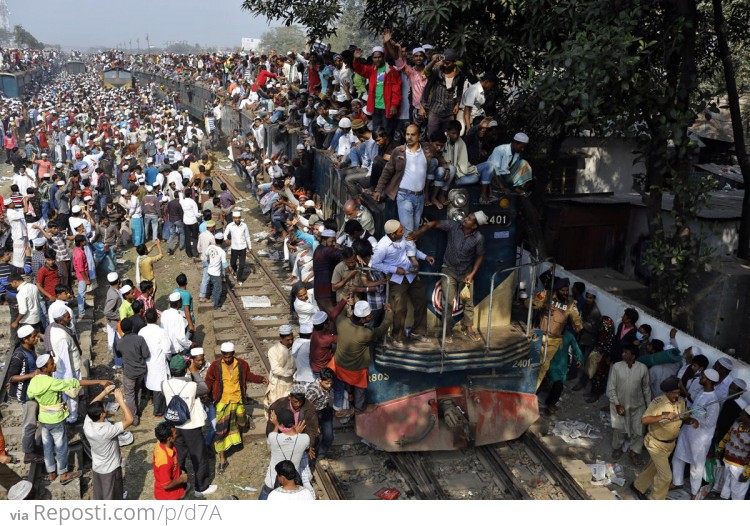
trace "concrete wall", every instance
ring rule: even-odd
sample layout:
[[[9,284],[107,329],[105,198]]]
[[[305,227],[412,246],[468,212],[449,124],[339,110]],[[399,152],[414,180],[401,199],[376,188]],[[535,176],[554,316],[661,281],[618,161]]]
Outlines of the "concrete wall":
[[[646,323],[652,326],[653,332],[653,337],[669,343],[669,334],[672,327],[655,317],[603,290],[599,290],[597,298],[597,304],[602,314],[611,317],[617,324],[621,318],[625,308],[634,307],[639,313],[638,324]],[[676,338],[679,349],[694,348],[699,347],[702,354],[708,358],[711,366],[721,357],[727,357],[731,359],[734,365],[733,376],[745,380],[750,386],[750,365],[734,357],[729,355],[689,334],[679,331]],[[567,271],[558,266],[556,270],[556,275],[569,278],[571,282],[578,281],[584,282],[587,288],[595,286],[575,274]],[[542,264],[538,272],[538,276],[548,268],[550,264]],[[744,400],[750,404],[750,393],[745,393]],[[523,259],[524,263],[528,261],[528,254],[524,252]],[[536,284],[537,290],[540,286],[538,280]]]
[[[642,163],[632,164],[637,154],[633,153],[635,145],[618,138],[592,138],[580,137],[566,139],[562,146],[562,153],[577,155],[584,159],[584,167],[578,170],[575,193],[599,193],[604,192],[627,193],[631,191],[633,186],[633,174],[646,171]]]

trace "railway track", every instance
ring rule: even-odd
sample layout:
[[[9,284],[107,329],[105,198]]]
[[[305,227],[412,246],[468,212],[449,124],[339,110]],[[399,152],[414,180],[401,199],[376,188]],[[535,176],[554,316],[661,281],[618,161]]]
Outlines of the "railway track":
[[[509,500],[534,500],[540,498],[540,488],[550,486],[554,488],[549,498],[580,500],[590,498],[534,433],[527,432],[520,439],[504,444],[475,447],[460,451],[417,453],[413,452],[399,453],[376,451],[359,441],[350,426],[339,424],[336,432],[345,435],[344,443],[335,443],[328,458],[318,462],[315,469],[315,485],[320,497],[329,500],[344,500],[374,498],[378,490],[394,488],[401,492],[403,498],[415,500],[486,499]],[[258,256],[255,246],[250,261],[257,270],[241,285],[227,293],[236,310],[242,325],[267,372],[270,368],[266,354],[268,339],[275,336],[278,326],[288,323],[289,293],[281,282],[285,274],[281,265]],[[276,318],[259,320],[255,314],[267,313],[268,309],[245,309],[242,300],[243,292],[269,295]],[[249,192],[240,189],[228,175],[221,173],[215,178],[225,184],[240,204],[249,198]],[[255,213],[245,213],[251,232],[267,228]],[[530,472],[529,465],[535,470],[530,477],[518,476]]]

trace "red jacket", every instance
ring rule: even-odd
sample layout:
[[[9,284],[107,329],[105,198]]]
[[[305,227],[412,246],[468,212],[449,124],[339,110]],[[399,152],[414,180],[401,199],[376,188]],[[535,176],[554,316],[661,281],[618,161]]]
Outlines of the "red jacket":
[[[222,368],[221,365],[222,359],[220,358],[210,364],[209,368],[206,374],[205,380],[210,392],[211,396],[215,403],[220,402],[223,392]],[[246,384],[251,382],[258,384],[263,383],[264,379],[262,376],[252,373],[249,366],[246,361],[235,357],[239,368],[239,381],[242,398],[244,399],[246,395]]]
[[[398,115],[402,98],[401,92],[402,84],[401,77],[398,71],[389,65],[385,63],[386,69],[385,79],[383,87],[383,96],[385,104],[386,118],[391,116],[391,108],[395,108]],[[358,58],[354,58],[352,66],[356,73],[368,79],[368,91],[367,110],[370,114],[374,113],[375,95],[377,83],[377,69],[373,66],[363,64]]]

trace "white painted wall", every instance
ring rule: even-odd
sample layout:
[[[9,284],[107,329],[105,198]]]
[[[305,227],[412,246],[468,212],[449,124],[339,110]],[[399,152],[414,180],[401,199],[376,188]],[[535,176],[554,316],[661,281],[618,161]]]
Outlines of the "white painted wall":
[[[555,272],[556,276],[567,277],[571,282],[578,281],[585,283],[587,288],[591,287],[598,288],[597,305],[603,315],[611,317],[617,324],[621,318],[625,308],[634,307],[639,313],[638,324],[647,323],[653,328],[652,337],[669,343],[669,334],[672,327],[651,315],[647,314],[630,304],[607,292],[602,290],[571,272],[565,270],[558,265]],[[741,378],[750,386],[750,365],[724,353],[718,349],[680,330],[675,338],[680,349],[685,349],[689,347],[699,347],[701,351],[709,360],[711,366],[721,357],[729,357],[735,366],[731,374],[736,378]],[[550,267],[550,264],[546,263],[541,265],[537,273],[539,275]],[[524,272],[517,279],[521,281],[528,281],[528,273]],[[522,262],[526,264],[529,260],[528,253],[524,252]],[[746,403],[750,403],[750,393],[746,393],[743,397]],[[535,287],[540,288],[538,280]]]
[[[597,193],[604,192],[627,193],[631,192],[633,185],[633,174],[645,171],[645,167],[640,162],[634,166],[633,162],[636,157],[634,145],[618,138],[596,138],[578,137],[567,139],[563,142],[561,152],[578,155],[584,159],[584,168],[577,170],[576,193]]]

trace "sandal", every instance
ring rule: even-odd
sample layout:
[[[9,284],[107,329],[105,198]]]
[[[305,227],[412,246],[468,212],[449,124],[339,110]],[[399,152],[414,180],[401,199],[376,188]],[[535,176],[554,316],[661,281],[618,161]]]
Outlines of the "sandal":
[[[79,478],[83,475],[81,471],[76,471],[74,472],[70,472],[66,473],[60,477],[60,482],[62,485],[66,485],[74,480]],[[65,476],[68,475],[67,477]]]
[[[477,342],[482,341],[481,337],[477,332],[472,329],[463,329],[462,331],[467,337],[473,341]]]

